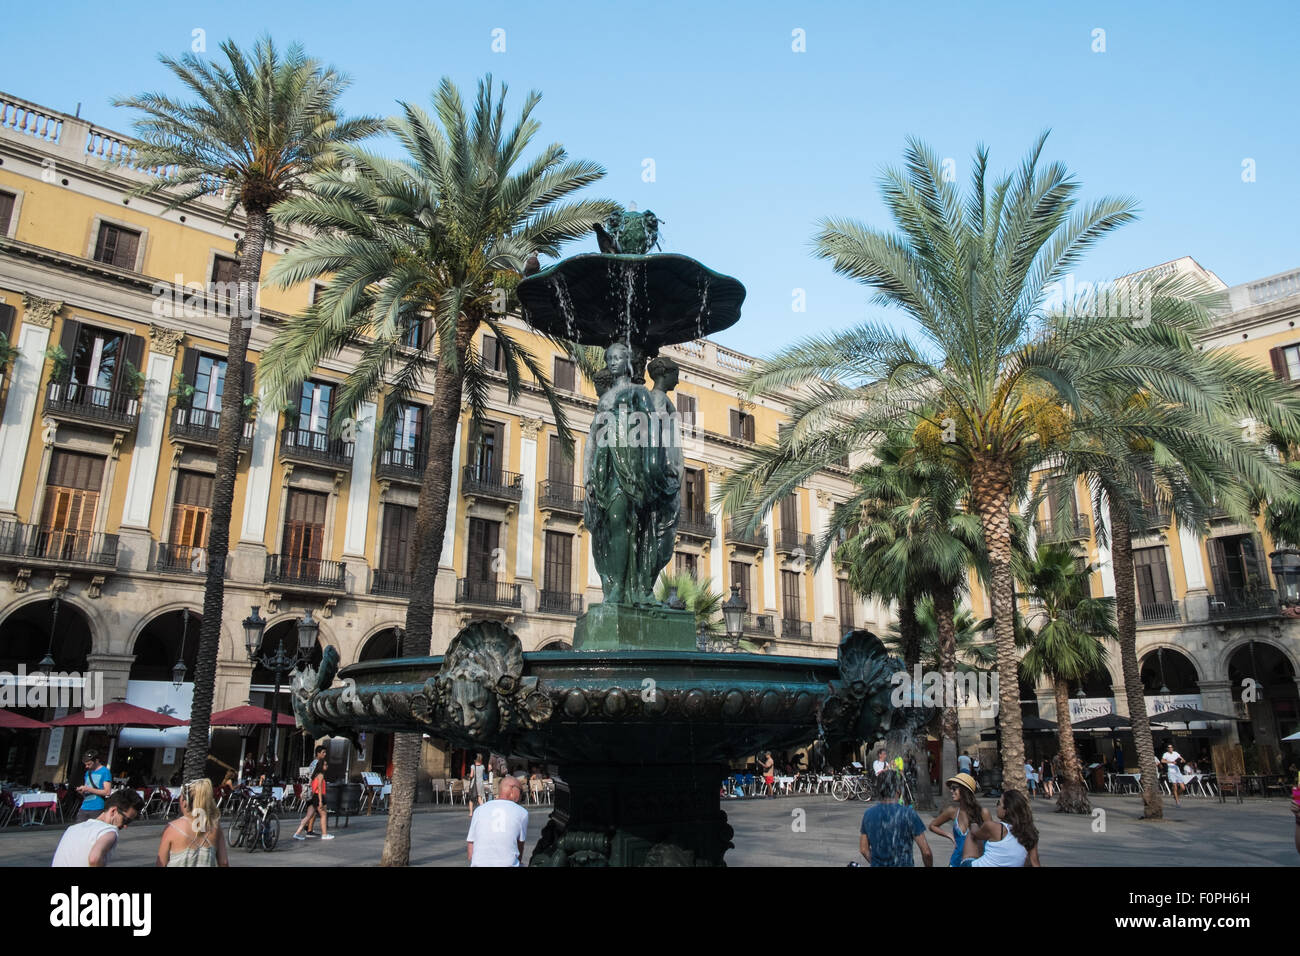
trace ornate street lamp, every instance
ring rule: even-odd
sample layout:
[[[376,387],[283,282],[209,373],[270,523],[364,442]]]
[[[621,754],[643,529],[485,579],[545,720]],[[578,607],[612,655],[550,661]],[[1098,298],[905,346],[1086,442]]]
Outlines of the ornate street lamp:
[[[52,614],[50,634],[46,653],[37,666],[38,671],[48,675],[52,672],[56,665],[52,650],[60,602],[60,596],[57,591],[53,593],[52,604]]]
[[[1294,605],[1300,603],[1300,551],[1287,548],[1270,553],[1270,565],[1279,593],[1282,605]]]
[[[174,688],[179,690],[185,681],[187,670],[185,663],[184,656],[190,613],[186,607],[183,611],[183,624],[182,637],[178,659],[172,669],[172,680]]]
[[[740,585],[734,582],[731,586],[732,596],[721,606],[727,635],[734,642],[738,642],[743,633],[744,616],[748,609],[747,603],[740,594]]]
[[[316,643],[319,627],[309,610],[297,623],[297,649],[290,655],[285,653],[283,639],[278,643],[274,653],[258,654],[266,621],[259,616],[258,607],[254,606],[249,617],[244,620],[246,647],[250,661],[272,671],[274,675],[274,687],[271,712],[271,776],[275,777],[278,763],[279,703],[280,688],[284,677],[292,670],[307,661]]]
[[[1161,686],[1158,692],[1162,695],[1168,695],[1170,693],[1165,676],[1163,661],[1163,648],[1158,648],[1158,661],[1161,679]]]

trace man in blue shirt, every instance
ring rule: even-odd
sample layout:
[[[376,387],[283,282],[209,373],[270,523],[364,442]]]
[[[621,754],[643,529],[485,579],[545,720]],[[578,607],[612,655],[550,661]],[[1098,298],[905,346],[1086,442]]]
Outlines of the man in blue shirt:
[[[925,824],[913,808],[897,803],[896,799],[902,788],[902,778],[895,770],[888,770],[877,779],[880,802],[869,808],[864,814],[861,826],[860,851],[873,867],[913,867],[912,843],[919,845],[924,867],[933,866],[933,856],[925,835]]]
[[[87,750],[83,757],[83,766],[85,770],[84,784],[75,789],[84,796],[77,817],[77,823],[98,817],[105,810],[106,799],[111,793],[112,780],[110,771],[100,760],[96,750]]]

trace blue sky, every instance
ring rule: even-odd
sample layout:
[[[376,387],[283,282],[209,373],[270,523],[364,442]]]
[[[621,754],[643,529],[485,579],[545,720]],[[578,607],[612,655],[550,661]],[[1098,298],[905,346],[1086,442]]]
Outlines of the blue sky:
[[[1064,161],[1084,185],[1083,196],[1132,195],[1141,205],[1142,219],[1105,239],[1076,271],[1081,280],[1099,280],[1188,254],[1232,285],[1299,266],[1300,128],[1295,121],[1300,13],[1292,2],[1259,2],[1244,8],[1208,3],[738,3],[499,2],[410,4],[233,2],[151,6],[62,3],[56,20],[39,4],[16,5],[5,18],[12,41],[0,70],[0,88],[27,98],[129,132],[129,115],[108,105],[113,95],[174,87],[155,55],[188,51],[194,29],[204,29],[210,54],[227,35],[245,43],[264,30],[283,43],[296,40],[355,79],[344,106],[351,111],[391,113],[398,98],[423,103],[444,74],[468,92],[484,72],[509,83],[515,99],[533,87],[543,92],[541,136],[609,169],[593,193],[654,210],[662,221],[665,250],[685,253],[740,279],[749,289],[742,322],[717,340],[762,355],[803,335],[889,315],[868,304],[868,292],[810,256],[810,238],[823,215],[849,216],[886,228],[876,184],[881,167],[899,162],[907,135],[917,136],[954,161],[963,182],[976,143],[987,144],[995,171],[1014,167],[1039,131],[1050,127],[1047,157]],[[806,312],[793,311],[794,289],[805,290]],[[791,50],[796,28],[806,35],[806,53]],[[1255,182],[1242,182],[1245,159],[1255,160]],[[1105,30],[1105,52],[1093,52],[1095,29]],[[654,160],[655,182],[642,181],[645,159]],[[505,52],[491,49],[497,28],[504,30]]]

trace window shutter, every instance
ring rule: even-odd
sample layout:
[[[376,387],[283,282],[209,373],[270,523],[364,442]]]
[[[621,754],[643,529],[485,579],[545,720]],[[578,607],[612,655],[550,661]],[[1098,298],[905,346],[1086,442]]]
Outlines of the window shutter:
[[[181,373],[186,385],[194,386],[197,376],[197,366],[200,354],[194,347],[187,347],[184,351]]]
[[[743,417],[743,439],[750,442],[755,442],[755,418],[751,415],[745,414]]]
[[[13,334],[14,320],[16,313],[16,308],[10,305],[0,304],[0,333],[10,340],[10,344],[13,345]]]
[[[740,411],[737,409],[729,409],[730,435],[734,438],[738,438],[742,437]]]
[[[1275,378],[1285,381],[1289,381],[1289,377],[1287,365],[1283,351],[1283,347],[1277,347],[1270,350],[1270,358]]]
[[[245,361],[243,365],[242,386],[242,391],[244,395],[250,395],[254,394],[254,385],[255,367],[253,363]],[[228,369],[230,363],[228,358],[227,363]]]
[[[138,249],[141,236],[138,232],[122,229],[118,231],[117,247],[114,257],[114,264],[125,269],[132,270],[136,268]]]
[[[81,323],[76,320],[65,320],[60,340],[60,346],[66,354],[70,362],[74,358],[76,344],[80,334]]]

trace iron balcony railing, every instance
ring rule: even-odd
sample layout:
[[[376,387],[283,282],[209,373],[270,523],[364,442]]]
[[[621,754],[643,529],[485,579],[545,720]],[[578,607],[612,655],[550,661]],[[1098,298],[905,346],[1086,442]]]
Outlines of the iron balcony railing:
[[[1138,623],[1178,623],[1181,619],[1181,611],[1179,602],[1159,602],[1144,604],[1139,602],[1136,608],[1136,618]]]
[[[802,551],[810,557],[815,551],[815,545],[813,535],[796,530],[778,529],[775,533],[775,550],[779,553],[793,553],[797,551]]]
[[[264,583],[286,586],[328,590],[344,590],[345,566],[343,562],[302,557],[291,555],[267,555]]]
[[[313,464],[319,464],[332,467],[350,467],[354,454],[354,443],[338,438],[332,438],[326,433],[294,428],[285,428],[281,433],[281,458]]]
[[[174,408],[169,430],[171,439],[212,445],[217,445],[222,412],[199,408],[179,405]],[[255,425],[254,421],[244,421],[239,445],[245,449],[251,447]]]
[[[119,537],[114,534],[53,529],[12,521],[0,522],[0,557],[16,558],[82,566],[116,568]]]
[[[585,499],[585,486],[548,479],[539,483],[538,498],[539,509],[582,515]]]
[[[197,575],[206,575],[208,564],[207,548],[161,542],[157,546],[154,567],[154,571],[162,573]],[[228,554],[226,559],[225,576],[229,575],[232,556]]]
[[[583,607],[583,596],[578,593],[570,593],[543,589],[538,592],[538,612],[545,612],[576,616],[582,613]]]
[[[774,615],[758,615],[746,613],[743,620],[743,633],[774,636],[775,632]]]
[[[1034,525],[1036,537],[1042,541],[1063,541],[1086,540],[1090,533],[1087,516],[1081,513],[1073,515],[1073,520],[1056,525],[1049,521],[1037,521]]]
[[[389,479],[419,484],[422,480],[426,465],[425,449],[400,449],[389,447],[381,450],[376,468],[376,477],[380,479]]]
[[[812,635],[812,623],[794,619],[783,618],[781,624],[781,636],[787,638],[796,638],[811,639]]]
[[[1148,531],[1158,531],[1168,529],[1170,525],[1171,517],[1170,511],[1162,510],[1148,510],[1144,516],[1144,528]]]
[[[411,576],[408,572],[375,568],[371,573],[370,593],[375,595],[405,598],[409,597],[411,589]]]
[[[462,492],[467,496],[484,497],[517,502],[522,499],[522,475],[506,471],[488,469],[475,465],[466,465],[463,471],[463,485]]]
[[[713,513],[706,511],[698,512],[680,511],[678,520],[677,533],[697,538],[711,540],[715,533],[715,518]]]
[[[126,430],[134,429],[139,416],[139,396],[126,390],[96,387],[75,383],[69,376],[57,381],[52,381],[48,384],[44,409],[46,413],[59,417]]]
[[[1217,593],[1211,597],[1209,609],[1209,621],[1214,622],[1221,622],[1266,619],[1280,616],[1280,611],[1277,593],[1274,589],[1257,589],[1249,591],[1232,589],[1225,592]]]
[[[456,599],[458,604],[470,604],[484,606],[515,608],[521,608],[521,585],[504,583],[493,580],[479,580],[461,577],[457,582],[457,590]]]
[[[726,526],[725,542],[732,545],[760,550],[766,548],[768,542],[766,526],[760,526],[751,534],[745,532],[743,525],[729,521]]]

